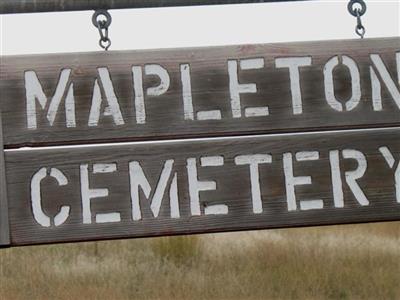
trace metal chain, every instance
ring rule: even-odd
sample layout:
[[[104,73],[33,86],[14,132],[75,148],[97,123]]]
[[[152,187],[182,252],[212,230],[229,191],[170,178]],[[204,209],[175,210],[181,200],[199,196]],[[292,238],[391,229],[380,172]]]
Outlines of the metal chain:
[[[365,27],[363,26],[361,18],[366,12],[367,8],[366,3],[362,0],[351,0],[348,4],[348,10],[351,15],[357,18],[357,24],[355,30],[356,34],[362,38],[360,39],[363,39],[365,35],[366,31]],[[356,4],[361,6],[361,8],[356,8]]]
[[[109,26],[111,25],[112,19],[111,15],[110,14],[107,10],[96,10],[94,14],[93,13],[92,21],[93,25],[98,29],[100,37],[99,43],[100,47],[107,51],[111,45],[111,40],[109,37]],[[99,17],[101,16],[105,17],[105,20],[100,20]]]

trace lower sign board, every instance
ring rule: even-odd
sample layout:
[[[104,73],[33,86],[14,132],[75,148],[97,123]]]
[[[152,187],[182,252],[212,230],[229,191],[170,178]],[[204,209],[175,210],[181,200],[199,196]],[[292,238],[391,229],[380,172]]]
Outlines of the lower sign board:
[[[89,240],[195,233],[363,222],[400,220],[400,128],[377,129],[214,138],[78,146],[52,147],[29,150],[6,150],[5,155],[11,237],[11,245],[22,245]]]

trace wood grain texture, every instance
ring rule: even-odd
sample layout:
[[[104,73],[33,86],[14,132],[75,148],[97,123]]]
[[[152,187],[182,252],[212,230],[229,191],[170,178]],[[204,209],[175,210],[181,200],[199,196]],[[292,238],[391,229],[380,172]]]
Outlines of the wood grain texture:
[[[6,179],[5,172],[6,174],[6,169],[4,161],[4,155],[3,140],[1,116],[0,117],[0,247],[8,246],[10,243],[10,235],[9,228],[8,211],[7,190]]]
[[[288,227],[365,222],[400,220],[400,204],[396,200],[395,173],[378,148],[387,147],[393,157],[392,168],[398,165],[400,157],[400,128],[292,134],[262,135],[258,136],[130,143],[84,147],[76,146],[53,148],[39,148],[33,151],[19,150],[6,150],[6,158],[9,198],[9,210],[12,245],[20,245],[150,236]],[[173,170],[177,172],[180,218],[171,220],[168,193],[163,196],[159,217],[155,218],[150,208],[150,202],[141,191],[140,198],[142,219],[137,221],[132,220],[131,191],[129,162],[139,161],[152,188],[151,198],[165,161],[174,159]],[[71,207],[70,216],[63,225],[44,228],[34,220],[30,203],[30,182],[34,174],[42,167],[57,168],[67,177],[68,184],[60,187],[55,180],[49,177],[43,180],[41,186],[43,212],[53,217],[63,204]],[[322,199],[323,209],[288,211],[287,194],[285,188],[286,181],[282,162],[284,153],[291,153],[294,159],[293,168],[294,176],[312,176],[312,184],[296,186],[297,206],[304,199]],[[255,214],[253,210],[249,165],[236,165],[235,160],[239,155],[270,154],[273,162],[259,165],[259,173],[263,213]],[[187,158],[196,158],[199,180],[204,181],[216,180],[216,190],[200,192],[201,216],[191,214],[188,181]],[[84,164],[89,164],[89,183],[91,188],[109,188],[109,197],[93,198],[91,206],[93,224],[83,224],[80,167]],[[344,150],[358,150],[365,156],[367,164],[366,172],[356,181],[368,200],[370,205],[362,206],[355,196],[346,180],[360,165],[355,159],[344,158]],[[330,155],[334,150],[339,151],[341,176],[343,186],[344,208],[334,207]],[[98,224],[94,223],[94,214],[120,212],[121,222]],[[92,163],[117,163],[117,172],[92,174]],[[229,211],[227,215],[204,215],[205,208],[216,205],[227,205]],[[219,167],[200,167],[201,157],[205,166],[213,161],[203,158],[207,156],[222,156],[225,164]],[[320,159],[313,161],[301,161],[306,157],[298,153],[304,151],[318,151]]]
[[[138,8],[164,7],[187,6],[212,5],[221,5],[234,4],[253,3],[274,2],[307,1],[305,0],[120,0],[116,1],[104,0],[76,0],[72,1],[56,0],[2,0],[0,3],[0,14],[48,12],[65,11],[93,10],[104,9],[115,9]]]
[[[382,111],[374,111],[372,104],[370,69],[371,64],[370,54],[379,54],[398,88],[396,54],[400,50],[400,38],[395,38],[375,39],[236,46],[167,50],[131,51],[114,51],[106,52],[2,57],[1,66],[2,115],[4,127],[4,142],[6,149],[21,146],[32,146],[145,140],[273,133],[294,132],[348,128],[392,127],[400,125],[400,110],[386,88],[382,83]],[[49,125],[45,111],[37,104],[38,118],[38,129],[27,129],[26,100],[24,81],[24,71],[35,70],[48,98],[52,97],[62,69],[72,68],[70,82],[73,82],[76,105],[76,128],[66,128],[63,99],[53,126]],[[362,99],[359,105],[351,111],[339,112],[331,108],[325,99],[323,69],[327,61],[337,55],[347,55],[357,63],[360,72]],[[159,96],[145,96],[146,124],[136,124],[132,72],[132,66],[144,66],[149,64],[158,64],[168,70],[171,80],[168,92]],[[262,57],[265,61],[264,68],[256,70],[239,70],[239,83],[257,83],[257,94],[241,94],[242,108],[269,106],[270,116],[233,118],[230,104],[229,81],[227,61]],[[110,116],[101,116],[98,127],[88,127],[88,120],[92,99],[94,82],[98,76],[97,67],[108,67],[125,124],[117,127]],[[312,66],[300,67],[301,89],[303,101],[303,114],[293,115],[292,99],[288,68],[275,68],[275,58],[308,56],[312,58]],[[184,120],[182,88],[180,69],[180,64],[190,64],[194,113],[206,110],[221,110],[222,120]],[[351,95],[350,75],[347,68],[339,67],[334,72],[336,98],[347,100]],[[159,84],[159,77],[143,74],[144,91]]]

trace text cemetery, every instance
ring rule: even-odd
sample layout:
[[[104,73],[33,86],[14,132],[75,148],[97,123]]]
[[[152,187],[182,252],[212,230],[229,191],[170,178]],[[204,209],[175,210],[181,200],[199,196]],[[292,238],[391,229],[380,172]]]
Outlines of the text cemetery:
[[[140,161],[130,161],[128,165],[129,180],[118,174],[119,165],[115,163],[95,163],[90,166],[86,164],[78,165],[80,177],[79,182],[71,182],[63,171],[54,167],[43,167],[34,174],[31,181],[31,203],[33,215],[37,223],[45,227],[50,227],[52,223],[51,217],[47,216],[42,207],[41,185],[46,177],[52,177],[59,186],[74,184],[73,188],[80,190],[81,206],[76,210],[81,210],[83,224],[121,222],[121,216],[120,212],[97,213],[92,210],[91,206],[92,201],[107,201],[109,191],[108,187],[94,188],[90,185],[92,174],[114,173],[113,177],[108,177],[115,187],[115,181],[122,181],[129,185],[130,195],[126,194],[122,199],[128,202],[131,207],[131,214],[126,219],[132,221],[138,221],[142,219],[142,204],[151,208],[152,218],[157,218],[160,213],[161,205],[164,197],[169,203],[170,218],[181,218],[180,203],[187,199],[190,208],[188,212],[189,216],[214,215],[229,215],[229,206],[225,204],[210,204],[201,200],[201,193],[213,191],[212,197],[218,200],[217,182],[211,178],[207,180],[199,180],[198,173],[200,168],[219,167],[223,168],[225,164],[224,156],[203,156],[198,159],[194,157],[186,158],[185,174],[178,174],[176,170],[175,159],[166,160],[160,167],[160,174],[153,187],[148,179]],[[284,193],[280,197],[285,200],[287,208],[285,211],[312,210],[328,207],[341,208],[345,207],[343,183],[351,194],[351,202],[361,207],[370,205],[368,198],[358,182],[362,182],[368,168],[368,160],[363,152],[353,149],[329,150],[329,173],[331,177],[331,197],[334,201],[325,202],[321,199],[297,199],[296,192],[297,186],[312,185],[312,177],[301,173],[301,168],[295,172],[304,176],[294,176],[294,163],[301,167],[301,162],[312,162],[320,159],[320,151],[308,151],[298,152],[294,155],[290,152],[284,153],[282,157],[277,158],[283,165],[273,172],[277,175],[283,172]],[[267,203],[269,197],[268,192],[270,188],[268,181],[260,181],[260,167],[269,172],[268,165],[272,164],[274,157],[270,154],[253,154],[249,155],[238,155],[232,160],[235,166],[248,166],[248,178],[242,178],[251,185],[240,187],[250,195],[248,199],[249,203],[242,204],[248,206],[254,214],[262,214],[264,210],[263,205],[262,192]],[[392,173],[392,189],[400,206],[400,160],[395,158],[388,147],[382,147],[378,150],[382,156],[381,160],[387,162],[385,173]],[[54,225],[59,226],[65,223],[68,219],[71,209],[70,205],[63,205],[54,218]],[[354,160],[355,169],[342,172],[340,159]],[[189,185],[179,190],[177,177],[182,175],[188,177],[183,180]],[[226,183],[234,183],[233,177],[237,176],[233,171],[225,179]],[[142,192],[148,203],[141,204],[140,196]],[[180,199],[178,195],[184,195],[187,189],[189,195]],[[201,205],[205,205],[202,213]],[[344,177],[345,183],[341,182]],[[113,207],[111,202],[108,206]],[[100,200],[95,198],[105,198]]]

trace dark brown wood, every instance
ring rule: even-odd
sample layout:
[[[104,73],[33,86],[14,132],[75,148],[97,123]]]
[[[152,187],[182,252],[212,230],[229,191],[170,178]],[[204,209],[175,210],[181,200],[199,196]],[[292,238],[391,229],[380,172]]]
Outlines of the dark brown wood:
[[[0,14],[21,13],[49,12],[60,11],[73,11],[86,10],[109,9],[141,8],[160,7],[188,6],[232,4],[255,3],[272,2],[309,1],[307,0],[120,0],[116,1],[104,0],[76,0],[72,1],[58,0],[2,0],[0,3]]]
[[[220,47],[191,49],[2,57],[0,72],[1,103],[5,159],[0,155],[0,244],[14,246],[63,242],[288,227],[400,220],[400,85],[400,38]],[[285,65],[288,58],[306,66],[289,70]],[[239,107],[233,104],[240,95]],[[298,92],[303,100],[299,105]],[[23,146],[36,147],[14,149]]]
[[[302,226],[400,220],[400,199],[396,199],[395,170],[398,166],[400,158],[400,128],[310,133],[286,134],[206,139],[129,143],[85,147],[79,146],[39,148],[35,150],[7,150],[5,154],[9,195],[9,211],[12,245],[20,245],[150,236]],[[180,218],[171,218],[168,188],[162,199],[162,203],[158,218],[154,217],[145,193],[139,189],[142,220],[133,220],[131,194],[135,189],[130,181],[133,177],[129,175],[129,163],[139,162],[152,189],[150,196],[154,196],[154,190],[166,160],[174,160],[172,171],[177,173]],[[66,221],[59,226],[43,227],[34,219],[31,206],[31,181],[36,173],[45,166],[49,175],[51,168],[59,169],[68,180],[68,184],[60,186],[54,178],[48,175],[41,183],[42,210],[52,219],[58,212],[61,206],[70,206],[70,214]],[[239,162],[238,155],[271,154],[271,163],[260,164],[258,169],[263,212],[255,213],[252,199],[250,167]],[[200,215],[194,215],[190,207],[190,200],[187,165],[190,158],[195,158],[199,181],[216,181],[216,190],[200,191]],[[79,168],[87,164],[90,189],[109,188],[108,197],[92,198],[91,209],[92,213],[91,224],[83,224],[81,181],[88,177]],[[291,155],[293,160],[293,176],[311,176],[312,184],[296,185],[295,190],[297,209],[289,212],[286,184],[289,180],[284,171],[284,153],[286,158]],[[95,214],[120,212],[121,222],[95,224]],[[225,215],[205,215],[205,210],[214,205],[227,205],[229,212]],[[337,180],[342,181],[343,207],[334,203],[333,192],[338,185]],[[369,203],[363,205],[346,178],[352,179],[365,195]],[[316,206],[324,204],[322,209],[300,210],[310,204],[303,201],[310,199],[322,199]],[[97,173],[93,174],[93,164],[106,164],[117,163],[117,171],[111,172],[113,167],[97,166]],[[223,156],[223,166],[206,166],[211,163],[220,164],[221,159],[205,160],[209,156]],[[335,167],[332,158],[336,152],[341,162]],[[340,172],[339,178],[332,175],[332,167]],[[315,157],[315,150],[320,155],[318,160],[306,160]],[[168,186],[173,183],[173,174],[168,180]],[[305,151],[314,151],[314,153],[300,153]],[[289,173],[290,163],[285,168]],[[365,163],[366,167],[365,174],[362,169]],[[140,176],[139,172],[134,172],[135,176]]]
[[[7,190],[5,171],[4,155],[3,140],[1,116],[0,117],[0,248],[6,246],[10,245],[10,235],[9,228],[8,213]]]
[[[1,66],[2,115],[4,127],[4,142],[6,149],[22,146],[34,146],[161,139],[294,132],[348,128],[391,127],[400,126],[400,110],[371,60],[370,54],[378,54],[394,82],[395,88],[400,89],[397,78],[396,53],[400,53],[400,38],[393,38],[258,45],[167,50],[129,51],[20,56],[2,57]],[[361,101],[353,110],[339,112],[327,104],[324,88],[324,65],[336,55],[347,56],[355,61],[359,70],[361,83]],[[143,66],[157,63],[168,71],[170,78],[170,87],[166,93],[159,96],[145,96],[146,124],[137,124],[132,78],[132,66],[142,67],[144,91],[159,84],[160,80],[157,76],[144,74]],[[116,126],[112,117],[101,115],[98,126],[90,127],[88,122],[93,96],[94,83],[97,78],[103,98],[102,114],[105,107],[104,82],[98,79],[98,70],[101,66],[108,68],[125,125]],[[261,58],[266,61],[263,69],[239,70],[238,75],[240,84],[256,83],[258,90],[255,94],[241,93],[242,118],[233,118],[228,69],[228,60],[239,60]],[[53,126],[49,125],[46,115],[62,70],[71,69],[71,76],[68,85],[73,82],[76,107],[76,128],[67,128],[64,107],[67,92],[65,91]],[[291,87],[288,68],[276,68],[276,59],[285,57],[312,57],[312,66],[300,67],[301,92],[303,103],[302,114],[294,114]],[[24,75],[25,71],[34,71],[48,99],[46,109],[42,110],[37,100],[37,129],[29,129],[27,121],[27,105]],[[194,120],[185,120],[180,67],[184,64],[190,64]],[[350,70],[343,66],[334,69],[335,95],[343,103],[352,96]],[[373,105],[370,69],[371,65],[381,83],[382,111],[375,111]],[[247,107],[269,106],[269,115],[262,117],[244,117],[244,111]],[[198,120],[196,113],[210,110],[220,110],[223,120]]]

